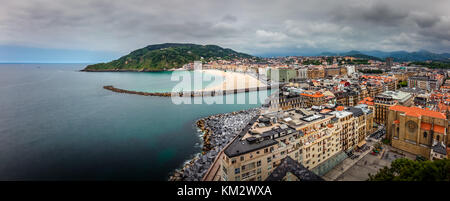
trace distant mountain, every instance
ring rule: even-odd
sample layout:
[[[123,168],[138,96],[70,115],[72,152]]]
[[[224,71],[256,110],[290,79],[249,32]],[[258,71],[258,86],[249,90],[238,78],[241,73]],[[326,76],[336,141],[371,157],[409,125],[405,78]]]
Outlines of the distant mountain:
[[[352,51],[340,53],[335,53],[325,52],[319,55],[324,56],[349,56],[360,55],[358,56],[366,55],[384,60],[385,58],[390,57],[394,58],[394,61],[402,62],[407,61],[425,61],[429,60],[438,61],[446,61],[450,62],[450,53],[445,53],[439,54],[430,52],[425,50],[421,50],[416,52],[396,51],[391,52],[387,52],[375,50],[371,51],[358,51],[352,50]],[[363,54],[361,55],[358,54]]]
[[[377,57],[366,54],[363,53],[358,51],[352,50],[352,51],[340,53],[325,52],[320,54],[319,56],[350,56],[362,59],[371,60],[377,60],[381,61],[381,59]]]
[[[106,63],[102,63],[90,65],[85,68],[84,71],[161,71],[173,68],[179,68],[188,63],[202,59],[206,61],[218,59],[222,59],[251,58],[254,56],[237,52],[233,50],[220,47],[216,45],[202,45],[178,43],[166,43],[162,44],[150,45],[144,48],[136,50],[127,55],[123,56],[116,60]]]
[[[429,60],[438,61],[450,61],[449,59],[450,57],[444,53],[445,54],[438,54],[427,51],[421,50],[423,51],[413,52],[398,51],[390,53],[389,57],[393,57],[395,61],[425,61]]]

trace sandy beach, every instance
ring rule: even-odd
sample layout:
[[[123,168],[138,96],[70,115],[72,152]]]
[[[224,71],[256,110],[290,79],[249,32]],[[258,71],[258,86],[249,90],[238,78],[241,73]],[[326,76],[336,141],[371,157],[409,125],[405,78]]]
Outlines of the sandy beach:
[[[212,75],[216,80],[211,84],[207,86],[202,90],[205,91],[213,91],[228,90],[241,89],[250,88],[263,87],[267,85],[265,84],[253,76],[249,74],[237,72],[231,72],[227,71],[227,72],[220,70],[208,69],[206,70],[200,70],[203,72]],[[216,79],[223,79],[223,83],[221,81]]]

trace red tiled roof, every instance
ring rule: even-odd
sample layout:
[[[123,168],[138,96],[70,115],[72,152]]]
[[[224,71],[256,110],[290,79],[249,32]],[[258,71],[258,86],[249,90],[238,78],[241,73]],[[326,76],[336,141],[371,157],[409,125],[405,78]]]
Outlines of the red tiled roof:
[[[324,109],[319,112],[321,113],[327,113],[333,111],[329,109]]]
[[[398,120],[394,120],[393,124],[394,123],[395,124],[399,124],[401,122]]]
[[[442,119],[446,119],[446,115],[443,113],[427,110],[416,107],[407,107],[399,105],[394,105],[396,106],[392,106],[388,109],[393,110],[403,112],[407,115],[416,117],[425,116]]]
[[[369,97],[367,97],[365,98],[358,103],[361,104],[372,105],[370,106],[374,105],[373,98]]]
[[[339,106],[335,109],[338,111],[343,111],[345,108],[346,107],[340,106]]]
[[[431,130],[431,124],[427,123],[421,123],[421,129],[426,130]]]
[[[434,129],[432,129],[436,132],[444,134],[445,132],[445,127],[437,125],[434,125]]]
[[[300,95],[305,96],[317,98],[325,96],[321,93],[319,92],[315,93],[317,94],[309,94],[303,93]]]

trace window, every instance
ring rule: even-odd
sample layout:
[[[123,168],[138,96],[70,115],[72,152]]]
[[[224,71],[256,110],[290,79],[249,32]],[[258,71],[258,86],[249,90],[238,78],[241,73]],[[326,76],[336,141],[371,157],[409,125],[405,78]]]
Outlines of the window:
[[[261,165],[261,161],[257,161],[257,167],[260,167]]]
[[[232,159],[232,164],[235,164],[236,163],[236,159]]]
[[[264,153],[268,153],[268,148],[266,148],[265,150],[264,148]]]
[[[438,134],[436,137],[437,142],[438,140],[439,142],[440,137]]]
[[[226,173],[228,172],[226,167],[224,166],[222,166],[222,171],[223,169],[224,174],[228,174]]]
[[[270,163],[271,161],[271,157],[268,157],[267,159],[267,163]]]
[[[244,156],[241,156],[240,159],[240,161],[244,161]]]
[[[259,154],[259,151],[257,151],[256,154]]]
[[[260,174],[261,172],[261,168],[258,168],[257,170],[257,174]]]
[[[427,138],[427,133],[425,131],[423,134],[424,139],[425,138]]]
[[[239,174],[240,172],[240,168],[235,168],[235,174]]]
[[[236,176],[235,179],[235,181],[240,181],[240,176]]]

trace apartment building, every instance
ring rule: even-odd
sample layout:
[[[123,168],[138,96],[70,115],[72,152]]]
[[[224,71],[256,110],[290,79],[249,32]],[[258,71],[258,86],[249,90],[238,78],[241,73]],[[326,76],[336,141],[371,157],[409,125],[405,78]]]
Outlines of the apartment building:
[[[305,109],[290,110],[274,113],[262,115],[252,121],[224,151],[224,155],[219,159],[221,166],[219,174],[220,180],[229,181],[257,181],[266,180],[277,167],[281,164],[283,159],[289,157],[309,170],[316,168],[323,163],[334,156],[362,144],[368,133],[367,129],[372,127],[368,119],[373,118],[371,111],[355,107],[344,109],[343,107],[336,111],[326,110],[318,112]]]
[[[386,124],[387,114],[389,107],[396,105],[401,105],[408,106],[412,105],[413,101],[413,98],[411,94],[406,92],[398,91],[386,91],[376,96],[374,101],[375,107],[375,122],[379,124]]]
[[[307,72],[307,75],[309,79],[317,79],[324,78],[325,76],[325,71],[323,67],[312,67],[314,68],[309,68]]]
[[[325,104],[325,96],[320,92],[310,93],[304,92],[306,93],[301,93],[300,96],[301,96],[303,100],[302,101],[306,107],[319,106]]]
[[[336,102],[338,105],[347,106],[356,106],[360,100],[360,94],[358,91],[352,90],[346,90],[348,91],[344,91],[336,92],[335,94],[336,98]]]

